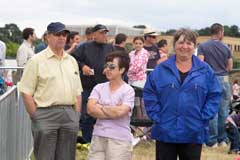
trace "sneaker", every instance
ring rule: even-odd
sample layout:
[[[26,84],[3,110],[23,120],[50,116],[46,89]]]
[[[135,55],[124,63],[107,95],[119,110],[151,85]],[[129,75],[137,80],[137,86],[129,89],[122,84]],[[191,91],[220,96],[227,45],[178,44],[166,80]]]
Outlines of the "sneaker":
[[[83,139],[83,137],[82,136],[78,136],[77,139],[77,143],[84,144],[88,143]]]
[[[207,147],[213,148],[217,148],[218,146],[218,144],[216,143],[210,146]]]
[[[133,147],[137,145],[140,141],[140,138],[138,136],[137,138],[133,138],[132,141],[132,145]]]
[[[223,141],[219,143],[218,146],[223,147],[227,147],[227,143],[224,141]]]

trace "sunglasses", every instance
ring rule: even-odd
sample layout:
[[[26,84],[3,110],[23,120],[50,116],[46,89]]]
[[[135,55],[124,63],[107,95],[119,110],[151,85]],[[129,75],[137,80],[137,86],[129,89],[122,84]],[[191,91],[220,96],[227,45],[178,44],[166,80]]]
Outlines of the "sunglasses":
[[[61,32],[53,33],[54,36],[60,37],[61,36],[66,37],[67,35],[68,34],[64,31],[65,32]]]
[[[110,64],[106,63],[105,65],[104,63],[104,69],[109,68],[110,70],[114,70],[117,66],[115,64],[111,63]]]
[[[147,36],[154,39],[157,37],[155,36]]]

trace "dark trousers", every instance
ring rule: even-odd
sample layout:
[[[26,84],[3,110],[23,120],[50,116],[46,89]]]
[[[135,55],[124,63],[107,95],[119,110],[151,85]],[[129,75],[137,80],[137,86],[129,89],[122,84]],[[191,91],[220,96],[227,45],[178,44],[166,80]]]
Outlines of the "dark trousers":
[[[200,160],[201,156],[202,146],[201,144],[179,143],[181,144],[175,143],[166,143],[158,141],[156,141],[156,160],[177,160],[177,157],[179,157],[179,160]]]
[[[230,122],[225,125],[225,126],[228,137],[231,143],[230,146],[230,150],[239,150],[240,144],[240,137],[239,133],[238,128],[231,123]]]
[[[85,142],[89,143],[91,142],[92,134],[95,122],[96,122],[96,119],[92,117],[88,114],[87,113],[87,107],[88,97],[89,97],[92,90],[88,89],[84,89],[83,93],[82,94],[82,109],[80,121],[80,126],[82,133],[83,138]]]

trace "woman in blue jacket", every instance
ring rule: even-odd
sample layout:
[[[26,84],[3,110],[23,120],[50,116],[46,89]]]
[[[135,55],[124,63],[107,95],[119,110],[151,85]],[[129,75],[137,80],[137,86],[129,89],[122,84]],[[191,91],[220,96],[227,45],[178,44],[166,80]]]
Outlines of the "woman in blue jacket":
[[[200,160],[202,147],[202,143],[206,142],[208,135],[208,126],[209,120],[213,118],[217,112],[221,97],[222,91],[214,73],[210,66],[204,62],[200,61],[197,57],[193,55],[196,44],[196,34],[192,31],[188,29],[180,29],[175,33],[173,43],[176,54],[172,56],[166,61],[158,65],[148,77],[147,81],[144,88],[143,95],[146,110],[149,117],[153,122],[152,132],[151,134],[152,138],[156,140],[156,160],[177,160],[177,156],[181,160]]]

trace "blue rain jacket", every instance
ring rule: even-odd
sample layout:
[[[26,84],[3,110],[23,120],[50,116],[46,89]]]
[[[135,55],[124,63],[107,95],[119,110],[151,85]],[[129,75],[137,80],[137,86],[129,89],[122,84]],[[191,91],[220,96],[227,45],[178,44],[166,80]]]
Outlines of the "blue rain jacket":
[[[213,118],[218,111],[219,105],[221,100],[222,90],[213,71],[208,64],[199,60],[196,56],[192,56],[192,67],[183,83],[181,84],[180,76],[176,64],[176,55],[172,56],[166,61],[158,65],[150,74],[144,87],[143,94],[144,102],[147,114],[153,122],[152,132],[151,135],[153,139],[168,143],[194,143],[201,144],[207,141],[209,128],[209,120]]]

